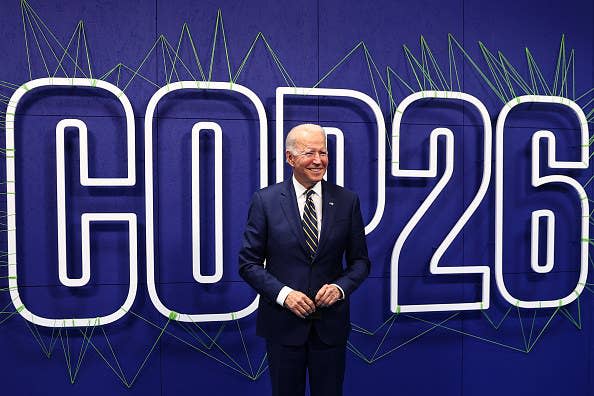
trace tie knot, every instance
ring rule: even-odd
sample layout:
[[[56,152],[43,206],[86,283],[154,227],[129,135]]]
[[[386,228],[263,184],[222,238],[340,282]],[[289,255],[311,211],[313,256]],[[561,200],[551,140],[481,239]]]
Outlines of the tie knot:
[[[312,189],[310,189],[305,192],[305,194],[307,199],[311,198],[311,196],[316,192]]]

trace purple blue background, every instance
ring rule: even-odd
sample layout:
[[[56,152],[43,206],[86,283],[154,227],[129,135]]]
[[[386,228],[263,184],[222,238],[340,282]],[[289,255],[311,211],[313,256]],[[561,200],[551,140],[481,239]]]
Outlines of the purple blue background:
[[[79,21],[83,19],[94,75],[102,75],[120,62],[136,70],[156,41],[158,45],[141,68],[142,76],[163,87],[171,62],[163,62],[161,35],[176,47],[184,22],[190,30],[203,68],[208,72],[218,10],[222,16],[231,69],[235,73],[260,31],[297,85],[311,88],[361,41],[385,79],[386,66],[393,68],[411,86],[417,83],[401,46],[406,45],[420,60],[419,39],[423,35],[442,70],[448,71],[448,34],[452,34],[487,75],[491,75],[478,46],[480,40],[494,55],[500,50],[527,80],[526,47],[530,49],[548,83],[552,85],[562,34],[568,51],[575,49],[575,88],[578,95],[593,87],[594,5],[589,1],[393,1],[356,2],[352,1],[120,1],[84,2],[67,0],[58,2],[31,1],[31,7],[65,46]],[[145,237],[144,112],[157,87],[137,77],[126,89],[136,115],[136,187],[86,188],[78,183],[78,135],[69,130],[66,141],[69,274],[80,274],[80,214],[86,212],[134,212],[138,216],[139,290],[132,312],[116,323],[95,330],[74,381],[69,377],[66,348],[70,347],[73,373],[85,339],[77,329],[59,333],[32,327],[16,314],[0,325],[0,382],[5,394],[39,395],[43,394],[232,395],[261,395],[270,393],[267,371],[253,380],[220,362],[257,371],[264,354],[263,341],[255,336],[254,315],[236,322],[204,324],[194,337],[172,322],[145,360],[166,321],[152,306],[146,286]],[[255,296],[237,275],[237,254],[251,194],[258,188],[260,163],[257,115],[252,105],[239,94],[171,93],[161,102],[154,121],[153,152],[157,288],[163,302],[175,311],[193,313],[224,312],[244,308]],[[367,357],[386,355],[370,363],[348,352],[345,395],[521,395],[592,395],[592,293],[587,291],[566,309],[580,322],[580,329],[559,312],[548,322],[554,310],[518,310],[501,299],[493,281],[491,287],[492,307],[484,313],[501,327],[496,328],[479,312],[459,313],[436,329],[421,320],[440,323],[453,313],[402,315],[372,336],[352,332],[351,344]],[[73,292],[58,283],[55,181],[55,126],[62,118],[81,118],[89,128],[90,176],[119,178],[126,173],[124,115],[116,100],[84,89],[46,89],[26,95],[16,118],[16,186],[19,293],[30,310],[44,316],[103,315],[120,307],[128,288],[127,229],[120,224],[92,226],[91,284]],[[555,299],[569,294],[578,278],[580,201],[571,190],[559,185],[536,189],[530,187],[530,137],[537,129],[550,129],[557,135],[557,160],[577,160],[579,151],[578,128],[570,113],[556,106],[525,106],[511,115],[505,133],[505,278],[511,293],[525,299]],[[473,108],[448,101],[425,101],[403,117],[402,162],[408,168],[428,167],[428,135],[434,127],[447,126],[455,134],[455,163],[451,181],[410,236],[401,256],[401,298],[403,304],[476,301],[480,294],[478,276],[439,277],[428,274],[431,255],[477,192],[484,164],[481,119]],[[224,274],[221,283],[199,286],[191,276],[191,127],[198,121],[217,121],[223,130]],[[387,145],[386,172],[386,208],[380,224],[367,238],[373,267],[369,278],[352,297],[352,322],[372,332],[390,317],[390,255],[399,233],[433,187],[436,180],[395,178],[390,174],[392,156]],[[345,134],[345,183],[360,194],[364,219],[369,222],[377,205],[377,129],[369,110],[352,100],[289,98],[285,110],[285,129],[304,121],[342,129]],[[494,173],[489,190],[475,214],[444,256],[442,265],[489,265],[494,280]],[[268,120],[269,184],[275,181],[275,97],[275,88],[287,84],[263,41],[258,40],[237,82],[253,90],[264,104]],[[4,1],[0,9],[0,79],[20,85],[29,79],[20,1]],[[553,210],[557,217],[555,268],[549,275],[534,275],[529,266],[530,212],[542,208]],[[362,46],[321,83],[321,87],[354,89],[375,97]],[[201,156],[203,236],[213,233],[214,139],[203,134]],[[494,123],[503,104],[456,49],[461,88],[484,102]],[[211,76],[214,81],[229,81],[223,38],[219,29]],[[201,248],[204,271],[213,271],[214,242],[205,236]],[[48,77],[30,35],[32,78]],[[374,75],[387,130],[391,131],[389,96]],[[114,349],[127,381],[121,381],[99,354],[116,368],[109,346]],[[559,171],[585,183],[592,175],[592,167],[584,171]],[[392,94],[397,104],[409,93],[402,84],[394,83]],[[189,65],[193,58],[192,47],[183,40],[180,57]],[[54,349],[50,359],[46,358],[33,333]],[[439,145],[439,175],[444,170],[445,143]],[[198,339],[210,344],[206,335],[217,338],[218,347],[205,348]],[[0,292],[0,307],[9,303],[8,292]],[[133,73],[122,71],[122,87],[131,79]],[[535,343],[526,354],[524,337]],[[191,78],[179,68],[181,80]]]

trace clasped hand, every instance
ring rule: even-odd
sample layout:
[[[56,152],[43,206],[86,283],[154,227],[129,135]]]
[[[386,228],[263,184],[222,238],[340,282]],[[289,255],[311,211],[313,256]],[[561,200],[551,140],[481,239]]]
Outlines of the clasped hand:
[[[301,292],[293,290],[287,296],[285,300],[284,305],[296,315],[301,318],[305,318],[316,310],[316,307],[329,307],[338,301],[341,297],[341,293],[335,285],[324,284],[317,293],[315,297],[315,304],[308,296]]]

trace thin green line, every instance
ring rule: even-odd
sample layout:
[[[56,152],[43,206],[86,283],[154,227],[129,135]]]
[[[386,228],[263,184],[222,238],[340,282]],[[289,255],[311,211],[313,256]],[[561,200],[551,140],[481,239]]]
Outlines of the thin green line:
[[[37,342],[41,348],[45,356],[49,358],[49,352],[46,347],[44,343],[42,342],[41,337],[37,329],[35,324],[30,325],[28,321],[26,320],[25,319],[25,323],[29,330],[32,334],[34,338]],[[35,333],[32,328],[31,329],[31,325],[36,329]]]
[[[241,63],[235,74],[235,75],[232,80],[233,82],[237,82],[238,78],[242,71],[256,44],[260,37],[261,33],[262,32],[258,32],[251,44],[246,54],[243,58]]]
[[[267,354],[266,352],[261,360],[261,361],[255,376],[254,375],[254,380],[258,378],[263,372],[265,369],[264,365],[267,360]],[[268,367],[267,365],[266,367]]]
[[[534,341],[530,346],[527,352],[530,352],[536,344],[544,332],[548,327],[552,320],[556,315],[559,310],[559,307],[557,307],[546,323],[544,327],[543,327],[538,335]]]
[[[78,65],[78,61],[80,49],[80,41],[81,35],[80,30],[80,26],[82,23],[82,21],[80,21],[77,35],[77,40],[76,51],[75,62],[73,78],[76,78],[76,73]]]
[[[91,66],[90,57],[88,49],[88,43],[86,37],[86,30],[84,26],[84,21],[80,21],[82,22],[82,27],[81,27],[83,39],[83,44],[84,42],[86,56],[88,69],[89,73],[89,79],[93,79],[92,67]]]
[[[377,103],[379,103],[379,97],[376,86],[373,74],[373,73],[371,69],[370,59],[369,61],[370,56],[367,49],[365,45],[363,46],[364,52],[364,54],[366,62],[368,69],[368,71],[372,86],[376,100]]]
[[[528,339],[528,344],[531,344],[533,333],[535,322],[537,310],[535,308],[533,311],[533,316],[530,331]]]
[[[43,63],[48,75],[48,77],[50,77],[50,73],[44,56],[42,51],[34,29],[28,12],[26,14],[27,20],[33,36],[39,52],[41,56]]]
[[[221,11],[220,8],[217,12],[216,22],[215,23],[215,27],[212,44],[210,61],[208,77],[208,81],[210,82],[212,78],[212,72],[213,68],[215,51],[216,47],[216,40],[218,33],[219,18],[220,18]]]
[[[525,353],[526,351],[522,349],[495,341],[466,332],[453,328],[439,324],[436,324],[432,322],[407,314],[406,316],[420,321],[425,323],[434,324],[438,327],[460,334],[482,341],[503,347],[509,349]]]
[[[201,353],[223,365],[240,374],[249,377],[249,375],[245,371],[241,371],[218,358],[201,349],[181,338],[170,332],[166,331],[167,334],[182,343],[194,350]],[[130,313],[136,317],[151,325],[152,326],[160,329],[160,327],[147,319],[137,314],[132,311],[125,311]]]
[[[434,324],[429,328],[409,339],[397,346],[379,356],[371,361],[371,364],[382,358],[390,354],[404,346],[410,343],[427,334],[443,324],[457,316],[460,312],[456,312],[437,324]],[[410,318],[410,315],[404,315]],[[415,319],[417,318],[411,317]]]
[[[57,65],[52,76],[52,78],[56,76],[58,71],[61,67],[64,59],[68,53],[68,51],[73,40],[78,31],[80,25],[80,21],[79,23],[73,32],[69,40],[65,50],[63,51],[62,55],[59,60]],[[76,63],[75,65],[75,73],[76,71]]]
[[[107,365],[114,373],[126,387],[129,387],[129,384],[124,374],[121,370],[121,366],[120,368],[118,362],[118,366],[120,370],[120,373],[117,372],[112,365],[105,357],[103,354],[91,340],[88,340],[89,343],[93,348],[99,356]],[[117,358],[114,353],[114,359],[115,357],[117,363]],[[84,333],[82,337],[85,337]]]
[[[134,71],[133,75],[125,86],[122,90],[124,92],[138,74],[140,70],[149,57],[152,52],[156,47],[160,39],[156,39],[154,43],[150,50],[147,53],[138,68]],[[158,85],[153,83],[151,83],[156,86]],[[126,67],[128,66],[124,65],[122,66]],[[130,68],[131,72],[133,69]],[[145,78],[148,82],[149,80]]]
[[[117,357],[107,334],[105,331],[104,326],[101,327],[102,332],[110,350],[115,361],[122,378],[126,378],[124,373]]]
[[[376,349],[373,354],[369,360],[371,361],[375,360],[376,356],[384,342],[392,327],[395,322],[396,317],[394,317],[394,318],[390,323],[380,342],[377,346]]]
[[[520,325],[522,336],[526,350],[528,349],[528,344],[525,333],[524,328],[523,322],[521,317],[519,305],[516,305],[516,309],[518,314],[518,318]]]
[[[50,35],[53,39],[54,41],[61,49],[63,51],[65,50],[63,46],[56,36],[53,33],[35,11],[29,4],[25,2],[27,5],[28,10],[36,19],[36,21],[39,21],[46,31],[48,31]],[[36,22],[37,26],[41,32],[42,30],[39,26],[39,22]],[[72,57],[68,54],[69,57],[71,61],[73,61]],[[81,70],[85,76],[87,75]],[[67,73],[63,70],[65,74]],[[49,78],[49,73],[48,76]]]
[[[480,312],[496,330],[498,330],[501,325],[511,311],[512,307],[510,306],[502,317],[497,325],[492,321],[485,310],[481,310]]]
[[[237,367],[243,374],[244,375],[249,377],[250,375],[235,359],[214,340],[195,322],[192,319],[192,323],[201,330],[206,337],[210,339],[217,348],[220,351],[233,363],[237,366]]]
[[[172,320],[168,318],[168,319],[164,326],[159,334],[159,335],[146,355],[143,361],[135,375],[130,382],[129,387],[133,386],[141,371],[144,367],[145,366],[148,359],[154,350],[159,341],[160,340],[171,321]]]
[[[203,81],[206,81],[206,76],[203,69],[200,61],[198,55],[196,47],[192,37],[191,34],[190,30],[186,23],[184,23],[184,26],[186,26],[186,31],[193,51],[194,57],[196,62]]]
[[[21,10],[23,29],[24,37],[26,52],[27,62],[29,74],[29,80],[32,80],[32,71],[31,67],[30,54],[27,35],[25,19],[25,7],[24,5],[25,1],[21,0]]]
[[[220,18],[221,22],[221,31],[223,39],[224,46],[228,72],[229,81],[233,84],[232,72],[231,68],[229,55],[227,43],[226,34],[224,28],[224,23],[222,13]]]
[[[285,82],[287,86],[295,87],[296,85],[288,72],[278,56],[274,50],[270,45],[264,35],[260,36],[266,47],[268,51],[273,58],[275,64],[281,73]]]
[[[248,363],[249,368],[253,378],[254,374],[254,373],[247,347],[247,346],[244,339],[239,322],[239,320],[235,320],[241,340],[242,344],[245,354],[246,359]]]
[[[183,61],[179,56],[181,45],[183,39],[184,27],[182,27],[182,31],[181,31],[177,45],[177,47],[174,51],[171,44],[167,39],[166,42],[167,46],[172,48],[170,49],[175,53],[172,69],[172,73],[176,68],[176,64],[178,60],[179,60],[182,65],[190,75],[192,79],[192,80],[197,81],[196,77],[193,74],[188,68]],[[170,73],[169,80],[171,80],[172,76]]]
[[[393,313],[378,327],[374,330],[373,331],[367,330],[360,326],[355,324],[356,323],[351,322],[352,327],[356,328],[354,331],[358,331],[367,335],[373,336],[374,335],[378,332],[388,323],[395,318],[399,314]]]
[[[359,48],[361,46],[362,46],[363,42],[361,41],[347,53],[344,57],[325,74],[312,88],[316,88],[317,87],[341,65],[351,56],[353,52]]]
[[[55,52],[53,48],[43,30],[39,24],[39,21],[42,19],[37,16],[37,14],[33,13],[34,17],[33,20],[35,23],[42,37],[50,51],[56,61],[58,61],[58,57]],[[67,78],[69,76],[68,75],[66,71],[62,66],[61,68]],[[50,77],[49,70],[48,71],[48,77]],[[47,27],[46,30],[48,30]]]

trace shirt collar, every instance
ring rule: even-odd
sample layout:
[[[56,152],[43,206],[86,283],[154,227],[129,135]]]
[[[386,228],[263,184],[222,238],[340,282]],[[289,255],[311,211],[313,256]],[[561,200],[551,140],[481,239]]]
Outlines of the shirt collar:
[[[297,197],[299,197],[304,194],[307,190],[304,186],[299,183],[294,176],[292,176],[292,180],[295,191]],[[321,182],[317,182],[312,188],[313,191],[320,197],[321,197],[322,189]]]

